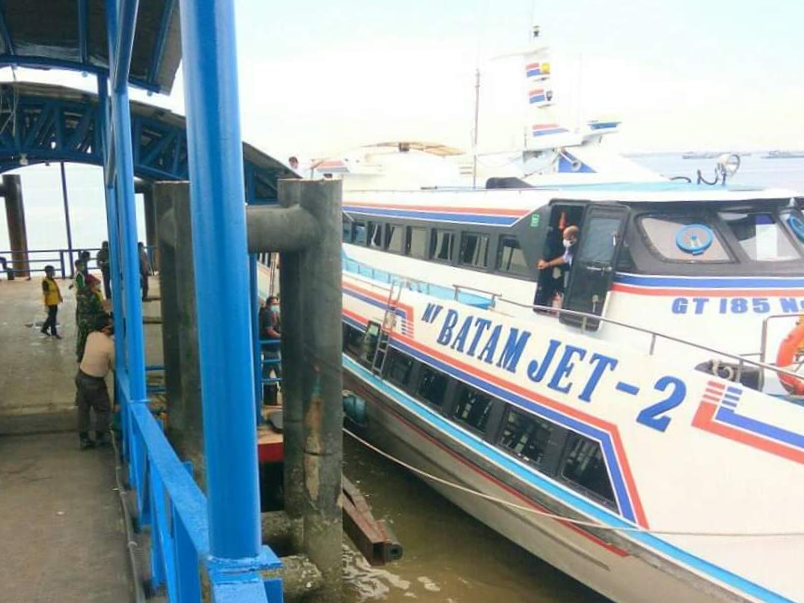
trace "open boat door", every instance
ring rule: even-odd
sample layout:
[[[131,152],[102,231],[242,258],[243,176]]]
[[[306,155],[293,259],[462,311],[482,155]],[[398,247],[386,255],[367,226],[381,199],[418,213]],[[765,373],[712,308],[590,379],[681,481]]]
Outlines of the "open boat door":
[[[614,203],[595,203],[588,206],[579,238],[579,243],[571,266],[568,286],[562,305],[563,309],[598,315],[602,315],[607,295],[612,285],[619,252],[622,245],[629,212],[628,207]],[[577,326],[581,326],[588,330],[598,330],[600,321],[587,319],[585,326],[583,318],[563,313],[560,318],[562,323]]]

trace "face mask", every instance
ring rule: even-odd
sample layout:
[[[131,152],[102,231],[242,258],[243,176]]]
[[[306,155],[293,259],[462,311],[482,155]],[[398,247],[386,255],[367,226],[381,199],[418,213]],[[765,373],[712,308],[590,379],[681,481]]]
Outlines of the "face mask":
[[[279,305],[271,305],[270,307],[270,311],[274,312],[278,312],[280,308]]]
[[[563,242],[563,246],[566,248],[570,248],[573,244],[574,246],[575,241],[572,241],[564,239]]]

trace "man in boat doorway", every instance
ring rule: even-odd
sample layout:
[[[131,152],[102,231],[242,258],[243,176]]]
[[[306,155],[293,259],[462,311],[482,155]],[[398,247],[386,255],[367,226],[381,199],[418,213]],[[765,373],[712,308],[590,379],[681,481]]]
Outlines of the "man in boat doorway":
[[[275,340],[274,343],[262,343],[263,365],[262,375],[265,380],[270,377],[273,371],[275,378],[281,379],[280,349],[281,327],[278,298],[270,295],[266,300],[264,307],[260,309],[259,324],[260,340]],[[263,384],[263,403],[272,406],[278,405],[278,388],[277,383]]]
[[[562,234],[563,238],[564,253],[550,260],[540,259],[537,265],[539,270],[554,270],[554,274],[545,278],[540,278],[540,285],[546,286],[550,289],[549,296],[541,297],[542,303],[551,304],[554,298],[563,294],[568,274],[573,262],[580,230],[577,226],[572,225],[565,228]],[[559,269],[564,268],[563,272],[557,276],[555,274],[555,269]]]
[[[93,330],[87,338],[83,357],[75,378],[76,388],[76,405],[78,409],[78,421],[79,445],[82,450],[107,445],[109,441],[109,428],[111,405],[105,379],[109,371],[114,368],[115,356],[113,333],[113,324],[109,315],[105,314],[96,317]],[[90,416],[90,409],[95,411],[95,439],[90,439],[89,432],[91,423]]]

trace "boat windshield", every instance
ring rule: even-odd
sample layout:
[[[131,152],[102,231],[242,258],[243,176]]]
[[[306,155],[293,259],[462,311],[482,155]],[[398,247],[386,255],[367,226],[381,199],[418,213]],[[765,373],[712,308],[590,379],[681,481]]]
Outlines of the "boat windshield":
[[[771,262],[795,260],[801,257],[793,242],[772,213],[768,212],[746,212],[731,211],[720,212],[719,216],[728,227],[744,251],[752,261],[765,262]]]
[[[663,258],[670,261],[721,262],[731,262],[730,256],[717,233],[707,219],[700,216],[652,215],[641,219],[640,224],[653,250]]]

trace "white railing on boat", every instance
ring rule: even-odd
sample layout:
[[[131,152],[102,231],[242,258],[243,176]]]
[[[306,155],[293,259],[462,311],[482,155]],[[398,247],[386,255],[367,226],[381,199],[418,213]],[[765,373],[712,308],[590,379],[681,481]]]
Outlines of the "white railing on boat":
[[[589,321],[601,322],[618,326],[629,330],[646,334],[650,337],[648,355],[654,355],[657,340],[664,340],[691,347],[735,361],[738,366],[734,381],[739,382],[746,365],[761,369],[768,370],[778,375],[785,375],[800,379],[804,378],[804,375],[793,372],[765,362],[767,342],[767,320],[773,318],[794,318],[803,314],[792,314],[776,315],[766,318],[763,323],[762,340],[762,348],[759,354],[738,355],[649,329],[602,316],[566,309],[540,305],[528,304],[507,299],[500,294],[472,287],[454,284],[455,296],[457,301],[461,289],[490,296],[490,309],[498,309],[500,303],[505,303],[523,308],[558,316],[571,316],[580,319],[580,327],[582,334],[587,331]],[[759,372],[759,390],[764,384],[764,371]],[[760,361],[749,360],[748,355],[760,355]]]
[[[345,269],[354,276],[365,277],[373,284],[379,282],[388,284],[403,283],[407,289],[428,295],[436,294],[443,298],[450,297],[460,303],[467,303],[461,297],[462,292],[472,292],[473,297],[488,296],[488,309],[499,311],[499,304],[503,303],[534,311],[557,316],[570,316],[579,319],[581,332],[587,332],[589,323],[600,322],[613,325],[649,336],[648,355],[654,355],[657,341],[664,340],[706,352],[715,355],[711,360],[715,361],[729,359],[737,363],[734,381],[739,382],[746,367],[760,368],[758,390],[762,390],[764,385],[765,369],[777,375],[783,375],[804,380],[804,375],[764,362],[766,350],[766,323],[769,318],[804,316],[804,314],[796,314],[776,315],[769,317],[763,325],[762,351],[758,354],[754,353],[743,355],[734,354],[650,329],[606,317],[573,310],[540,305],[528,304],[505,298],[502,294],[469,286],[454,284],[450,287],[443,286],[377,269],[355,260],[344,257],[342,262]],[[750,360],[749,356],[759,355],[761,360]],[[791,395],[787,397],[799,399],[800,397]]]

